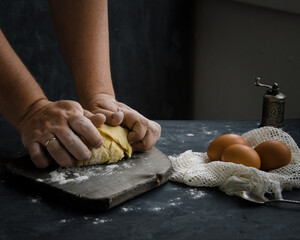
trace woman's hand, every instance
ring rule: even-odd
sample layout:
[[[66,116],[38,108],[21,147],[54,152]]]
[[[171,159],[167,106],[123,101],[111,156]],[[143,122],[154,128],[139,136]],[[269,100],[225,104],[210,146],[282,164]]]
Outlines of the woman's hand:
[[[27,112],[18,126],[18,130],[21,136],[23,144],[28,150],[34,164],[39,168],[45,168],[50,165],[53,160],[63,167],[70,167],[75,165],[78,160],[84,161],[89,159],[91,157],[91,153],[87,145],[94,147],[101,147],[103,142],[101,135],[96,128],[105,122],[105,116],[102,114],[93,114],[83,109],[79,103],[72,101],[63,101],[51,102],[47,100],[41,100],[33,105]]]
[[[142,151],[150,149],[158,140],[160,137],[161,132],[161,128],[159,124],[146,118],[142,115],[136,111],[132,109],[126,105],[115,100],[115,98],[110,95],[106,94],[97,94],[90,98],[83,106],[91,112],[95,114],[100,112],[106,116],[106,123],[110,125],[115,126],[120,125],[129,129],[128,140],[131,145],[135,151]]]

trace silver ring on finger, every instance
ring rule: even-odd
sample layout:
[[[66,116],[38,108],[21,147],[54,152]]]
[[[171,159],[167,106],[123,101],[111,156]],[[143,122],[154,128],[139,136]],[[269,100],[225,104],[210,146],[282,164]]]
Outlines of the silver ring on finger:
[[[57,137],[54,137],[50,138],[50,139],[46,141],[45,146],[47,149],[47,145],[51,142],[58,139],[55,138]]]

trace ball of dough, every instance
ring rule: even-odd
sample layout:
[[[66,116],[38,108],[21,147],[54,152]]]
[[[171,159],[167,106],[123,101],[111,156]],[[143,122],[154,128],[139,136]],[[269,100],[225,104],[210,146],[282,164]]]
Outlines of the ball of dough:
[[[98,129],[103,139],[103,146],[100,148],[91,148],[92,156],[88,161],[77,161],[77,166],[90,165],[98,164],[102,164],[106,163],[107,164],[116,162],[122,159],[126,156],[126,157],[130,158],[132,154],[132,148],[129,143],[127,139],[128,131],[127,129],[120,126],[114,127],[104,124]]]

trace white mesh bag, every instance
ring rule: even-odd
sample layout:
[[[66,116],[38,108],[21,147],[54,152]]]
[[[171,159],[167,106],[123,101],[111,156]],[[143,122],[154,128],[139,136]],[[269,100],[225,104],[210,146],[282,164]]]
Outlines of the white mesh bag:
[[[282,198],[281,194],[282,190],[290,190],[293,188],[300,188],[300,150],[291,136],[280,129],[271,127],[264,127],[252,130],[242,135],[250,146],[254,147],[263,142],[270,140],[277,140],[283,142],[290,148],[292,155],[290,164],[281,168],[267,172],[259,170],[255,168],[243,166],[244,165],[218,161],[210,161],[206,153],[193,152],[189,150],[178,156],[169,156],[173,170],[170,180],[180,182],[195,187],[218,187],[224,192],[229,195],[235,195],[239,196],[241,191],[249,191],[263,198],[266,193],[273,193],[276,198]]]

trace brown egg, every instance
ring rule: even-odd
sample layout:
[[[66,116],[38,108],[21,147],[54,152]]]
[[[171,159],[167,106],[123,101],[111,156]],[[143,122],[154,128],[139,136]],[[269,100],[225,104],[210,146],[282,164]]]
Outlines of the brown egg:
[[[255,150],[248,146],[239,144],[235,144],[226,148],[223,152],[221,158],[222,161],[227,162],[232,162],[238,164],[242,164],[249,167],[253,167],[259,169],[261,165],[261,161],[259,156],[257,152]]]
[[[289,164],[291,160],[291,152],[290,150],[285,143],[278,141],[273,140],[269,140],[258,145],[254,148],[255,150],[259,155],[261,159],[261,170],[268,171],[282,167]]]
[[[239,135],[235,134],[226,134],[218,137],[211,142],[207,150],[207,154],[211,161],[221,160],[221,156],[224,149],[231,145],[236,144],[248,145],[245,139]]]

